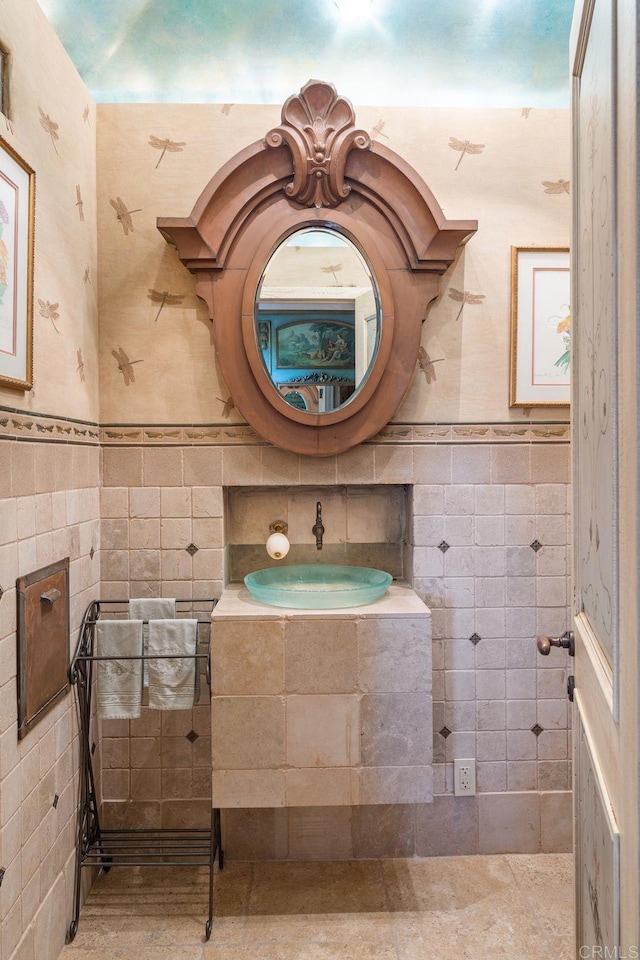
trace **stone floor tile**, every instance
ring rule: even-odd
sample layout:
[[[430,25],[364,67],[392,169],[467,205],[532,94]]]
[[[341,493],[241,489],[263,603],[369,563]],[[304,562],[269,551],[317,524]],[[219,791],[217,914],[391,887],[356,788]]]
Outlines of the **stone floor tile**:
[[[548,854],[541,857],[534,855],[506,855],[505,857],[529,906],[529,910],[534,913],[543,930],[552,935],[565,936],[573,933],[573,904],[572,857],[566,854]]]
[[[208,870],[170,867],[154,870],[119,868],[98,879],[82,912],[77,938],[63,949],[60,960],[426,960],[476,960],[480,957],[503,960],[517,956],[519,960],[571,960],[573,953],[571,855],[510,855],[329,862],[231,862],[216,876],[214,925],[210,942],[204,942],[208,881]]]
[[[249,907],[249,913],[292,914],[379,912],[385,909],[386,901],[384,881],[380,861],[335,861],[313,862],[297,861],[277,863],[259,863],[255,864]]]

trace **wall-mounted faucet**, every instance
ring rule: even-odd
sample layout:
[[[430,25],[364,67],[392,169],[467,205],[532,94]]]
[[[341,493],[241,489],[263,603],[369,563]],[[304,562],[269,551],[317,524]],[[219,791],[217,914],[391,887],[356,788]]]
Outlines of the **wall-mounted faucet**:
[[[321,550],[323,545],[323,537],[325,530],[322,521],[322,506],[320,501],[318,501],[316,511],[316,520],[314,525],[312,531],[316,539],[316,546],[318,550]]]

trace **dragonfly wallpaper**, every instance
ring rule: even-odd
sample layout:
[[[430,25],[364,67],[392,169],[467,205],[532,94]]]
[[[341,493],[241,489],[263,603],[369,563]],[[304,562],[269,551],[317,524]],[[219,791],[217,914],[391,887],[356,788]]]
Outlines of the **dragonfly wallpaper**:
[[[509,245],[513,244],[567,245],[571,199],[566,50],[571,4],[568,0],[459,0],[453,3],[372,0],[373,19],[367,23],[340,23],[333,0],[223,3],[219,0],[10,0],[0,3],[0,24],[32,71],[29,99],[14,104],[26,121],[14,130],[7,120],[4,135],[37,171],[37,241],[34,292],[36,386],[26,400],[32,410],[54,409],[111,422],[243,422],[231,389],[219,376],[213,343],[214,326],[195,294],[194,281],[156,230],[157,216],[187,216],[205,185],[227,160],[279,123],[281,103],[312,76],[327,78],[354,103],[358,124],[409,162],[428,183],[449,218],[477,217],[482,227],[446,276],[422,330],[422,354],[410,392],[396,418],[419,423],[440,419],[507,418]],[[338,259],[326,261],[326,284],[341,278]],[[65,47],[81,74],[73,72]],[[1,397],[11,407],[15,396]]]

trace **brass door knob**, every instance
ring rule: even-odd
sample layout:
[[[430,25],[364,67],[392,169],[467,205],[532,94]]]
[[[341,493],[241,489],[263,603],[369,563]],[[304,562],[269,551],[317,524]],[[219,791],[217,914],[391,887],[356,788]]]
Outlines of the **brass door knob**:
[[[544,656],[548,656],[552,647],[567,649],[572,658],[575,654],[575,644],[574,633],[571,631],[566,631],[560,638],[554,638],[546,636],[539,636],[537,640],[537,647],[540,654]]]

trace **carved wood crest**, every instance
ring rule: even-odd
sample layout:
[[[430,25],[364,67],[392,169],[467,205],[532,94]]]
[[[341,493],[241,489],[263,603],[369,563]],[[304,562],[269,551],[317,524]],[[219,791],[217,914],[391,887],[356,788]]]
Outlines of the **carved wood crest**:
[[[288,197],[307,207],[335,207],[348,197],[351,187],[343,181],[347,156],[352,149],[367,150],[371,145],[371,139],[366,130],[355,128],[355,113],[350,102],[338,94],[333,84],[310,79],[299,93],[288,98],[282,109],[282,124],[266,134],[265,142],[268,147],[280,147],[284,141],[289,147],[293,156],[294,178],[284,189]]]

